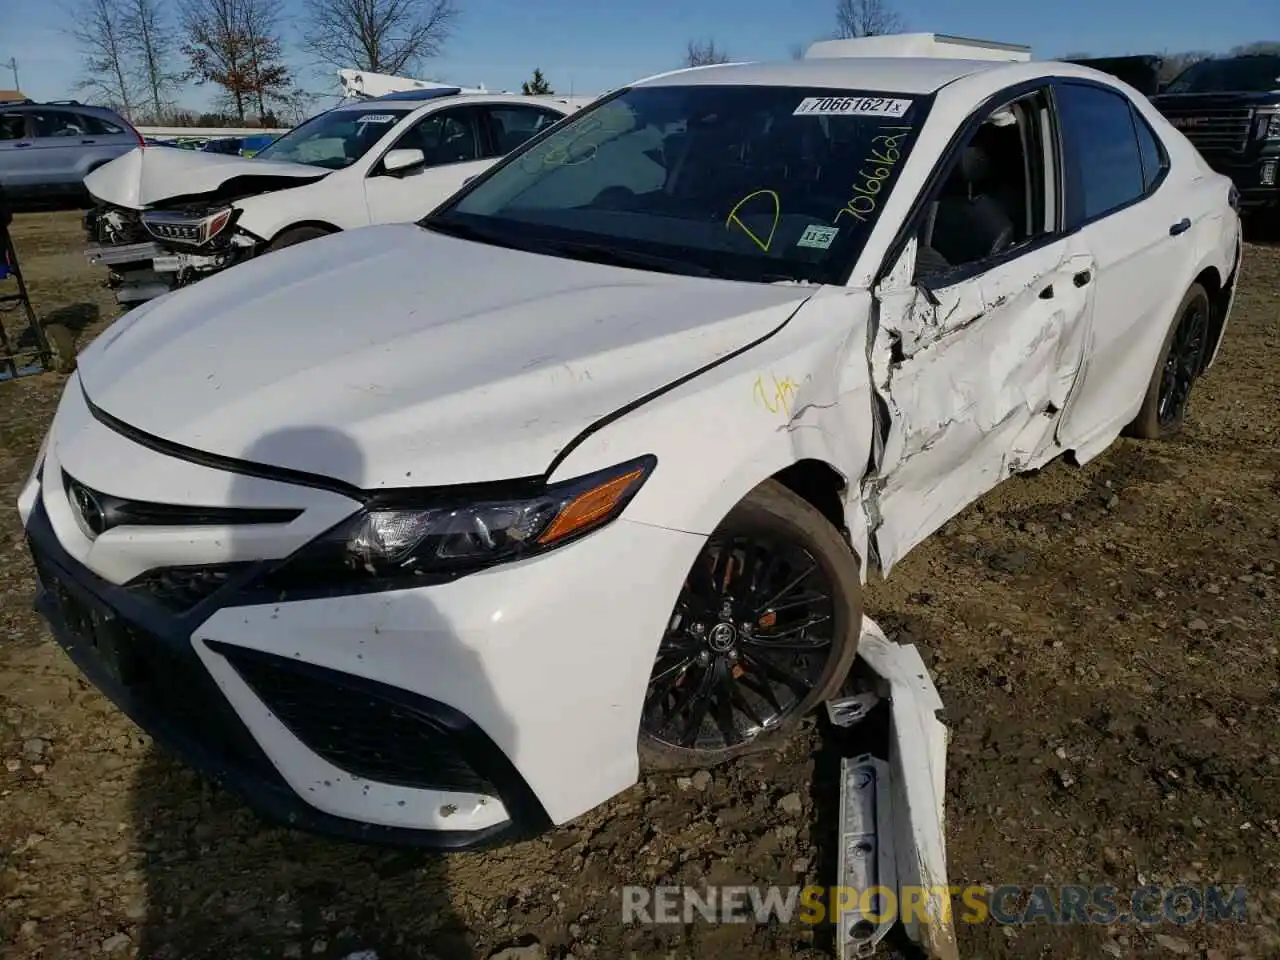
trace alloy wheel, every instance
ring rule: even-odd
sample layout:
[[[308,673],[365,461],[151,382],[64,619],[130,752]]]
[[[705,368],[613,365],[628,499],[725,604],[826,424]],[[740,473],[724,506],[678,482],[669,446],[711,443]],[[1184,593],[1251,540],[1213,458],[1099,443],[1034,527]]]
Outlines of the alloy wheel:
[[[1157,403],[1157,419],[1162,428],[1170,427],[1182,418],[1194,381],[1199,374],[1208,333],[1208,317],[1207,304],[1201,299],[1195,299],[1187,307],[1179,321],[1163,367]]]
[[[833,647],[834,585],[812,553],[801,545],[768,533],[722,531],[713,536],[702,550],[681,591],[658,652],[646,693],[641,731],[664,745],[694,750],[721,751],[745,744],[792,716],[819,682]]]

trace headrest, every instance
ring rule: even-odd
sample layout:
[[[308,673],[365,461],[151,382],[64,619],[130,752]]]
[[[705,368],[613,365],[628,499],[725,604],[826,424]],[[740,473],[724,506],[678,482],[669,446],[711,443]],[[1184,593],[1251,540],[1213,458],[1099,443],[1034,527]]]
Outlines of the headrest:
[[[970,185],[977,185],[983,183],[989,174],[990,162],[986,151],[974,142],[963,149],[960,160],[960,171],[964,181]]]

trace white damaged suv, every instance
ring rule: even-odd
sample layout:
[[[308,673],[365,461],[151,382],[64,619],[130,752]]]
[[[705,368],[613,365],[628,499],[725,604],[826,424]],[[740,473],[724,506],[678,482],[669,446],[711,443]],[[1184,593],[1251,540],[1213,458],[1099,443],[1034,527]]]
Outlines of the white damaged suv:
[[[41,582],[38,606],[79,668],[144,728],[270,815],[318,832],[455,849],[564,824],[635,782],[642,764],[703,766],[775,743],[845,678],[860,634],[862,587],[994,484],[1068,453],[1085,462],[1125,432],[1158,439],[1179,428],[1194,380],[1213,362],[1228,319],[1242,246],[1232,187],[1135,91],[1089,68],[1052,62],[840,57],[683,70],[631,84],[529,141],[421,222],[346,231],[251,261],[128,313],[83,352],[19,505]]]

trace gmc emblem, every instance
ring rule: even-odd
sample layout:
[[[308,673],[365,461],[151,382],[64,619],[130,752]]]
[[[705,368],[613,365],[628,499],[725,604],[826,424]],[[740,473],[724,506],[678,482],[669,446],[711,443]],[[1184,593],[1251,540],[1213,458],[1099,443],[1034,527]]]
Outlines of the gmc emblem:
[[[1176,127],[1191,127],[1200,125],[1206,122],[1206,118],[1202,117],[1181,117],[1179,118],[1173,118],[1171,122]]]

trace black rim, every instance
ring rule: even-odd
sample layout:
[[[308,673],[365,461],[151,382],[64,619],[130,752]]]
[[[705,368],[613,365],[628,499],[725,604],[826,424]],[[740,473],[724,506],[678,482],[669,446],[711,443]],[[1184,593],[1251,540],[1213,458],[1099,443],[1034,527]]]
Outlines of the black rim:
[[[1162,373],[1157,409],[1158,423],[1163,427],[1171,426],[1182,417],[1193,384],[1200,371],[1200,365],[1207,337],[1208,317],[1205,303],[1197,298],[1184,312],[1176,330]]]
[[[704,548],[684,584],[658,652],[645,699],[642,721],[642,732],[660,743],[687,749],[722,751],[750,741],[791,716],[818,684],[833,647],[835,605],[831,580],[814,556],[801,545],[766,533],[715,534]]]

